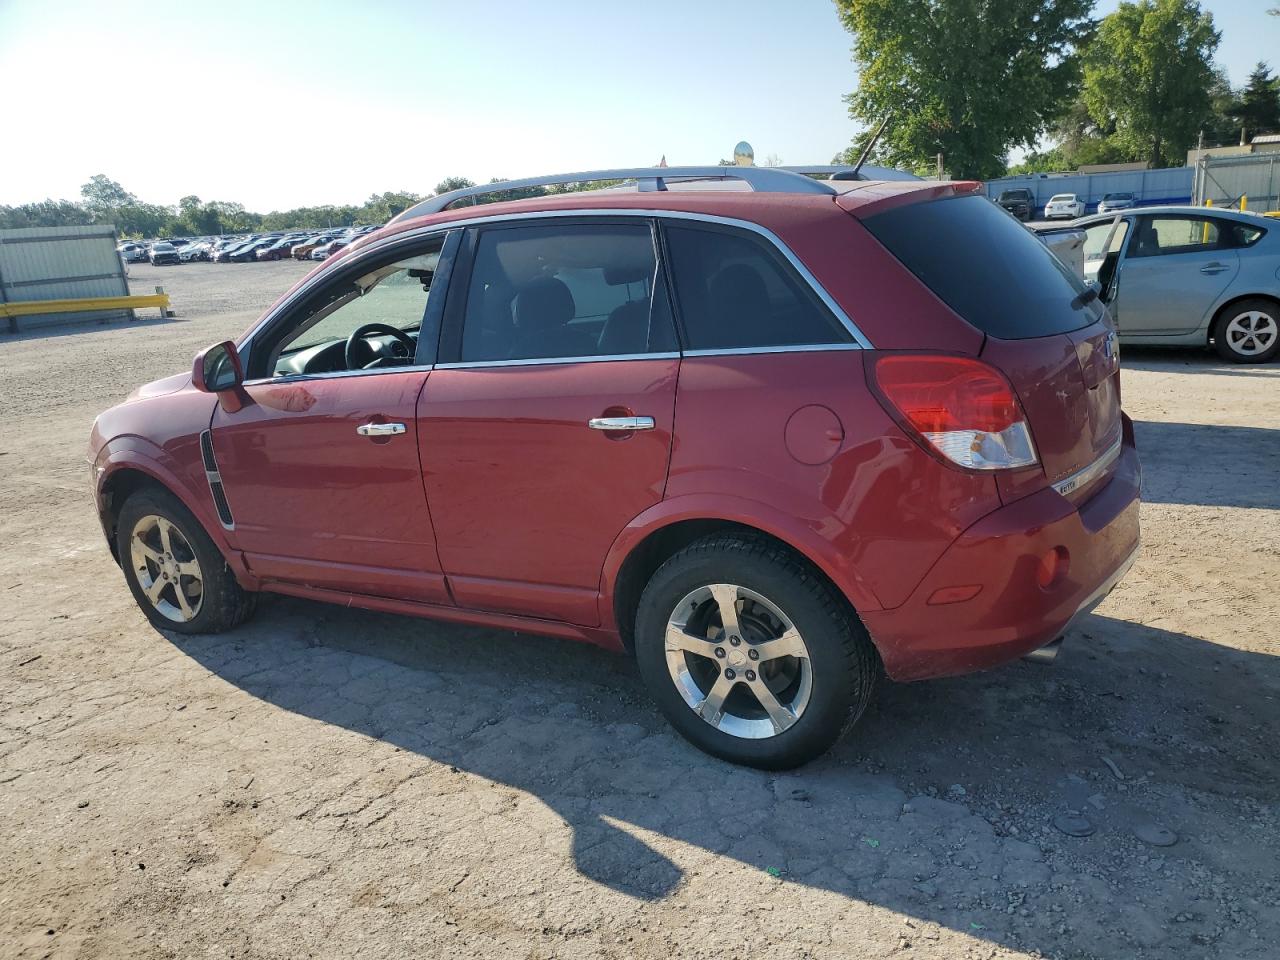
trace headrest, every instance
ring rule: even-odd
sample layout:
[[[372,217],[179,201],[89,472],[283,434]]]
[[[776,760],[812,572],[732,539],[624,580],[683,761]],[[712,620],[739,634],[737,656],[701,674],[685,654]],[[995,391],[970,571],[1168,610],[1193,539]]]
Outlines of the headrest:
[[[547,329],[566,324],[575,317],[576,307],[571,292],[563,281],[550,277],[541,277],[527,283],[517,296],[515,306],[516,325],[525,330]]]
[[[653,272],[652,263],[636,262],[623,266],[610,266],[604,268],[604,279],[607,285],[620,285],[649,280]]]

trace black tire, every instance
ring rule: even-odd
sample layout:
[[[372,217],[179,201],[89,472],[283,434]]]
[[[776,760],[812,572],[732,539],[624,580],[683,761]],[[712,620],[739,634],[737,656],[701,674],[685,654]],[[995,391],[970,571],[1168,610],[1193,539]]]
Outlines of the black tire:
[[[218,633],[231,629],[247,620],[255,610],[257,595],[239,585],[221,553],[197,519],[175,495],[159,487],[146,487],[132,494],[124,503],[117,518],[117,549],[125,579],[138,605],[155,628],[189,634]],[[150,516],[160,517],[172,524],[189,546],[201,573],[202,594],[194,616],[182,623],[164,615],[148,597],[133,563],[131,537],[139,522]]]
[[[1246,364],[1270,362],[1280,351],[1280,303],[1266,298],[1252,298],[1229,305],[1220,312],[1213,325],[1215,349],[1222,358],[1230,362]],[[1270,345],[1256,353],[1242,353],[1232,341],[1233,337],[1228,329],[1235,319],[1249,313],[1262,314],[1269,324]]]
[[[663,714],[678,732],[701,750],[731,762],[764,769],[786,769],[799,766],[825,753],[855,724],[871,700],[881,669],[878,653],[850,605],[812,566],[769,538],[738,534],[720,534],[694,542],[668,559],[653,575],[642,594],[637,613],[635,651],[641,675]],[[789,728],[757,740],[729,734],[703,719],[683,697],[667,665],[666,634],[668,621],[692,592],[712,584],[732,584],[763,596],[794,624],[807,648],[812,683],[806,706]],[[714,676],[721,665],[707,659],[708,668]]]

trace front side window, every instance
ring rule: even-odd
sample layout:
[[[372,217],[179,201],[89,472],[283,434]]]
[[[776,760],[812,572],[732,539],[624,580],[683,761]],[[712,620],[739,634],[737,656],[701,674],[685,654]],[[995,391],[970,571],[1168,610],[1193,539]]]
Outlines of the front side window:
[[[443,238],[438,238],[422,252],[387,263],[371,264],[355,277],[347,276],[315,295],[300,313],[297,323],[281,336],[272,354],[271,372],[276,376],[333,372],[403,366],[416,363],[419,337],[426,336],[431,343],[425,345],[429,363],[438,337],[438,323],[431,322],[429,331],[423,327],[427,317],[439,313],[427,310],[432,283],[440,260]]]
[[[1084,246],[1085,261],[1092,261],[1101,260],[1106,254],[1118,252],[1122,247],[1128,231],[1129,221],[1121,220],[1112,235],[1113,221],[1109,220],[1089,227],[1085,230],[1086,238]],[[1108,236],[1112,237],[1109,247],[1105,250],[1103,248]]]
[[[462,327],[461,362],[480,362],[621,356],[675,351],[676,343],[663,285],[659,284],[652,230],[648,223],[551,224],[483,229],[477,241]]]
[[[853,343],[853,337],[774,248],[759,236],[742,231],[696,226],[664,226],[671,273],[689,350],[741,349],[763,347],[819,345]]]

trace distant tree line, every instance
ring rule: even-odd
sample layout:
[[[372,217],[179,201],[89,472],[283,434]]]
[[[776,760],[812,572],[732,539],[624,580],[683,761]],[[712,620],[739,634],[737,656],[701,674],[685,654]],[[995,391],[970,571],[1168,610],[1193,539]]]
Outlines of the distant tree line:
[[[1206,145],[1231,144],[1260,132],[1280,131],[1280,83],[1265,63],[1259,63],[1243,89],[1233,89],[1224,71],[1213,63],[1221,35],[1197,0],[1127,0],[1102,20],[1093,20],[1094,0],[835,0],[843,24],[854,36],[853,58],[859,69],[859,87],[847,97],[851,115],[872,129],[887,115],[891,124],[872,154],[876,162],[924,172],[932,169],[938,152],[954,177],[988,179],[1005,173],[1010,148],[1029,149],[1026,162],[1010,172],[1067,171],[1083,164],[1146,161],[1155,167],[1181,165],[1203,131]],[[860,154],[870,134],[864,131],[835,162],[848,162]],[[1036,147],[1047,140],[1053,145],[1036,153]]]
[[[0,229],[109,223],[115,225],[122,237],[147,238],[322,229],[332,227],[384,223],[425,198],[405,191],[374,194],[362,205],[321,205],[262,214],[249,211],[240,203],[221,201],[204,202],[196,195],[183,196],[175,207],[142,202],[118,182],[98,173],[81,187],[81,201],[47,199],[43,201],[12,206],[0,205]],[[475,202],[482,203],[569,192],[608,185],[595,183],[504,191],[478,197]],[[436,195],[476,185],[466,177],[449,177],[437,184]]]

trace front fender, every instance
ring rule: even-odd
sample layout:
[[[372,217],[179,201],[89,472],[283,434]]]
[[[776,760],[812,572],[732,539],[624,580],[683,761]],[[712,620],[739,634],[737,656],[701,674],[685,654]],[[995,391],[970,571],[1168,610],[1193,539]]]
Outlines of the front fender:
[[[153,442],[135,434],[115,437],[100,448],[92,465],[94,497],[104,532],[114,553],[112,515],[119,505],[111,502],[111,489],[125,471],[133,471],[144,475],[162,486],[179,499],[198,521],[227,561],[233,572],[242,585],[252,589],[256,584],[256,580],[245,565],[241,554],[232,546],[216,516],[202,466],[194,473],[191,466]]]
[[[721,520],[757,529],[785,543],[816,565],[847,597],[857,610],[879,610],[883,606],[849,559],[822,535],[822,525],[799,522],[796,517],[760,501],[737,497],[711,494],[690,494],[664,500],[635,517],[615,540],[606,558],[601,578],[601,622],[604,627],[615,631],[618,627],[614,613],[614,595],[618,577],[624,562],[634,549],[650,535],[673,524],[688,520]],[[832,528],[843,525],[831,517]]]

